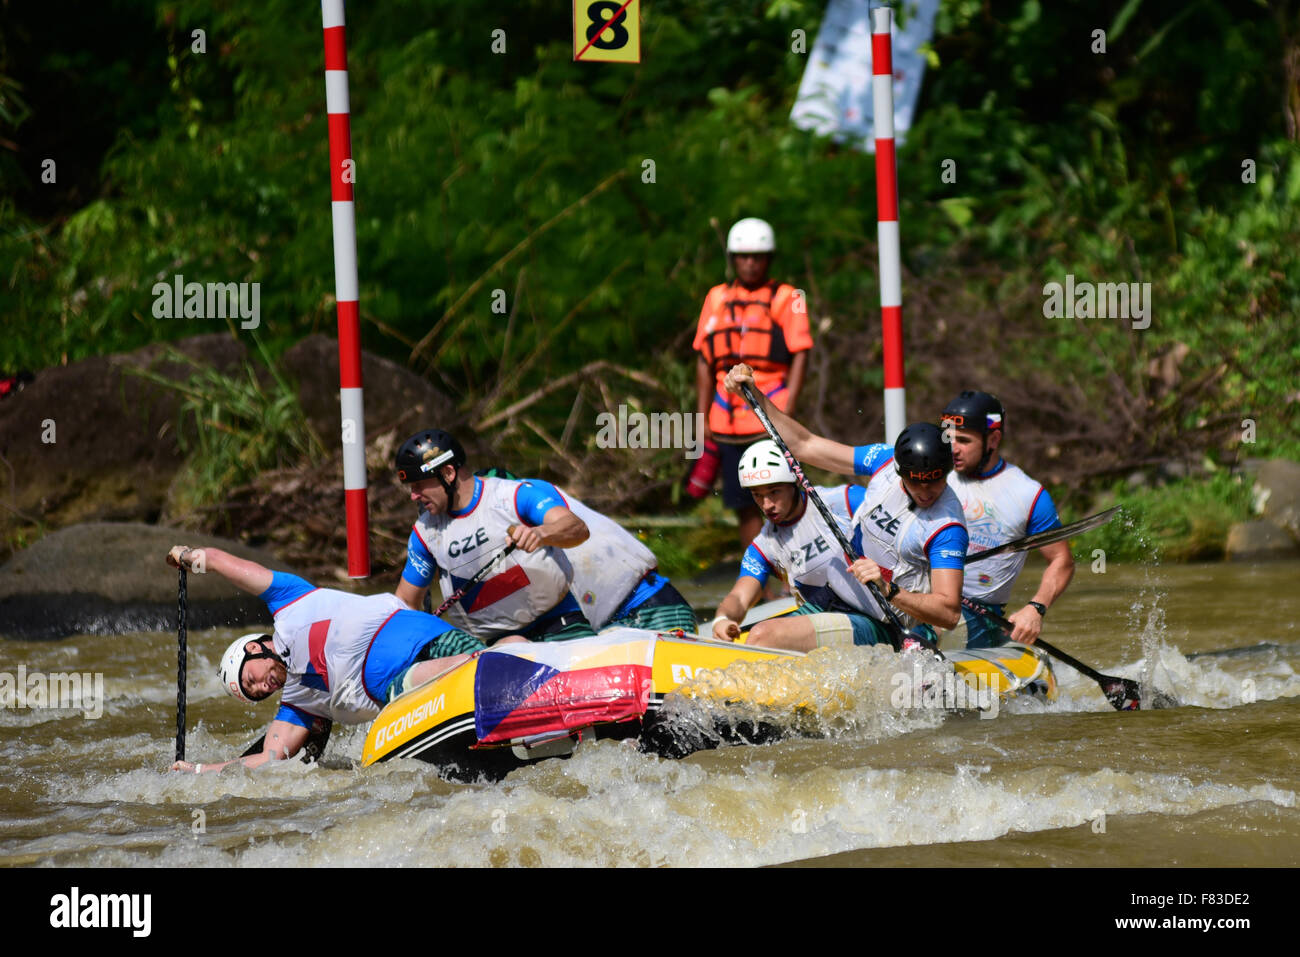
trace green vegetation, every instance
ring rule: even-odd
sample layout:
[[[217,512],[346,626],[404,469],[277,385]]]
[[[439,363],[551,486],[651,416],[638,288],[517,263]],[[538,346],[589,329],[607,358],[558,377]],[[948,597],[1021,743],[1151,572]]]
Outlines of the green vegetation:
[[[1252,482],[1220,471],[1207,481],[1179,480],[1157,488],[1116,487],[1106,499],[1107,505],[1118,504],[1124,507],[1120,517],[1102,528],[1088,534],[1086,545],[1076,543],[1075,556],[1082,563],[1092,562],[1093,549],[1105,550],[1107,561],[1129,562],[1214,560],[1223,558],[1228,533],[1232,523],[1251,519]]]
[[[807,57],[790,53],[792,29],[816,36],[821,0],[646,0],[643,63],[633,67],[572,64],[568,7],[524,0],[497,14],[448,0],[383,0],[349,6],[348,34],[364,344],[429,375],[476,422],[598,357],[648,373],[690,402],[690,336],[704,291],[723,276],[722,234],[735,217],[760,214],[777,224],[780,276],[807,290],[827,366],[822,421],[836,425],[880,390],[873,157],[792,128],[787,118]],[[1060,385],[1039,427],[1071,436],[1083,420],[1115,424],[1072,441],[1115,446],[1117,460],[1091,472],[1077,455],[1059,470],[1062,485],[1098,484],[1180,449],[1224,466],[1244,457],[1300,456],[1300,93],[1300,3],[944,1],[916,122],[899,157],[908,331],[910,388],[925,396],[973,379],[1001,392],[1020,382]],[[213,320],[154,318],[150,288],[161,279],[261,283],[262,333],[273,356],[306,333],[334,328],[334,304],[321,41],[315,9],[292,0],[237,4],[207,0],[97,4],[65,31],[38,5],[8,11],[12,39],[0,48],[0,308],[17,335],[0,338],[0,370],[30,368],[214,330]],[[1089,282],[1151,282],[1151,327],[1138,331],[1123,319],[1045,319],[1042,286],[1070,274]],[[262,468],[211,433],[200,449],[209,493],[238,469]],[[105,101],[70,146],[49,133],[70,102]],[[564,429],[574,394],[557,390],[527,413],[553,436]],[[531,431],[508,449],[518,472],[539,472],[554,456]],[[1134,494],[1153,535],[1176,525],[1154,503],[1184,490]],[[1017,456],[1031,470],[1067,460],[1045,442]],[[240,388],[220,399],[248,411],[278,401]],[[39,160],[59,148],[60,185],[41,185]],[[996,344],[997,362],[971,357],[975,341]],[[490,53],[491,29],[506,29],[507,53]],[[1242,419],[1256,421],[1256,444],[1241,445]],[[493,289],[507,292],[508,315],[491,310]],[[206,53],[192,51],[191,30],[206,30]],[[1107,30],[1107,52],[1093,52],[1095,29]],[[1211,482],[1204,493],[1225,504],[1228,491]],[[1021,397],[1019,422],[1040,412]]]
[[[131,369],[131,373],[178,393],[182,398],[178,411],[177,434],[182,450],[188,453],[186,473],[182,473],[177,482],[178,495],[173,507],[180,511],[221,501],[229,491],[267,470],[317,461],[325,454],[320,441],[311,431],[295,392],[280,375],[264,348],[260,350],[269,376],[247,361],[242,376],[225,375],[174,350],[163,353],[168,360],[192,366],[195,370],[184,382],[177,382],[146,369]]]

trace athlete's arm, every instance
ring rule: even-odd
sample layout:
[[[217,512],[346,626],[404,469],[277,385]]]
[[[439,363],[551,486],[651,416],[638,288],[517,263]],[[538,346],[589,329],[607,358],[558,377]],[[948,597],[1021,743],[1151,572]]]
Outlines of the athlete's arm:
[[[930,569],[931,592],[927,593],[917,593],[900,590],[893,600],[894,605],[920,621],[946,629],[955,628],[961,618],[960,601],[964,572],[960,569]]]
[[[853,448],[813,433],[777,407],[756,387],[751,368],[742,363],[735,366],[728,372],[725,382],[727,390],[737,395],[742,395],[741,384],[748,384],[753,391],[759,403],[794,456],[803,463],[841,474],[854,475]]]
[[[930,573],[931,592],[927,593],[911,592],[900,588],[891,600],[891,604],[922,622],[946,629],[954,628],[960,619],[960,601],[963,573],[961,569],[932,569]],[[874,580],[883,591],[889,590],[879,565],[871,559],[863,557],[856,560],[848,569],[862,585]]]
[[[395,590],[396,596],[409,608],[413,610],[422,610],[424,598],[428,586],[421,586],[413,584],[402,578]]]
[[[238,558],[220,549],[213,547],[200,548],[178,545],[169,550],[166,563],[178,569],[183,563],[186,570],[196,573],[216,572],[240,589],[259,596],[271,586],[273,579],[272,571],[253,561]]]
[[[729,593],[718,606],[717,617],[713,629],[713,637],[719,640],[736,641],[740,635],[740,622],[749,608],[753,606],[762,593],[763,584],[756,578],[745,575],[739,578]]]
[[[1037,590],[1031,599],[1049,608],[1064,591],[1072,579],[1074,572],[1074,562],[1067,540],[1044,546],[1038,550],[1048,562]],[[1035,642],[1041,631],[1043,618],[1032,605],[1028,604],[1007,618],[1015,627],[1011,637],[1014,641],[1030,644]]]
[[[218,772],[229,765],[237,763],[251,769],[271,761],[291,758],[304,746],[309,735],[309,729],[290,722],[276,719],[272,721],[266,735],[263,751],[258,754],[213,764],[199,764],[183,761],[176,761],[172,766],[172,770],[200,773]]]
[[[566,507],[557,505],[547,510],[542,525],[530,526],[521,523],[512,527],[509,538],[522,550],[530,553],[547,546],[570,548],[580,545],[588,539],[590,532],[585,523]]]
[[[417,531],[413,529],[408,539],[407,560],[395,592],[396,596],[412,610],[422,610],[425,594],[436,573],[436,564]]]

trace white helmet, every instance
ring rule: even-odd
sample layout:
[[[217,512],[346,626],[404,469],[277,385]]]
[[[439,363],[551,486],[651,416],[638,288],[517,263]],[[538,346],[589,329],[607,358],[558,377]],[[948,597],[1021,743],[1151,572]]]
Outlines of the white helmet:
[[[759,218],[745,218],[735,223],[727,235],[727,253],[773,253],[775,249],[774,231],[769,223]]]
[[[773,440],[763,440],[748,447],[742,454],[739,466],[739,481],[743,489],[783,483],[796,483],[796,478],[784,456]]]
[[[250,704],[263,699],[266,695],[256,699],[248,696],[242,687],[241,678],[242,667],[248,661],[263,658],[271,658],[282,660],[270,647],[272,635],[255,632],[244,635],[232,642],[224,654],[217,672],[226,691],[233,697]],[[259,653],[251,654],[247,652],[245,646],[250,641],[261,644],[264,650]]]

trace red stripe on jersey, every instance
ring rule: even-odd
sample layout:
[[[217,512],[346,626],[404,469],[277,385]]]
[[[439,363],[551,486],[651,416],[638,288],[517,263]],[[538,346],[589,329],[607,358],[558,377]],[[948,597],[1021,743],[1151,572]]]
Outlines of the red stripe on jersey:
[[[519,565],[514,565],[505,571],[488,579],[461,603],[467,614],[480,611],[494,603],[528,586],[530,581],[524,568]],[[464,601],[470,602],[467,606]]]
[[[1041,485],[1033,500],[1028,514],[1026,518],[1025,528],[1028,532],[1028,526],[1032,520],[1033,513],[1039,499],[1045,490]]]
[[[925,543],[923,550],[926,554],[928,560],[928,552],[931,544],[936,536],[949,527],[965,527],[959,522],[949,522],[935,531]]]
[[[330,619],[313,623],[309,631],[308,641],[309,649],[309,660],[324,683],[326,690],[329,690],[329,679],[325,651],[326,641],[330,625]]]

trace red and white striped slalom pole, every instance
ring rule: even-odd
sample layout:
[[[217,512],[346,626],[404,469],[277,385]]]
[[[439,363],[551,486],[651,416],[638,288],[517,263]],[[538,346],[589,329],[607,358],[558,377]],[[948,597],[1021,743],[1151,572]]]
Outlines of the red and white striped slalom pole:
[[[350,139],[349,97],[343,0],[321,0],[324,39],[326,99],[328,119],[333,236],[337,313],[345,500],[348,549],[348,575],[353,578],[370,577],[367,486],[358,291],[353,184],[355,178]]]
[[[872,78],[878,222],[879,275],[881,295],[884,378],[885,441],[892,445],[906,424],[906,412],[901,307],[901,276],[893,92],[891,28],[894,11],[886,6],[872,9]]]

